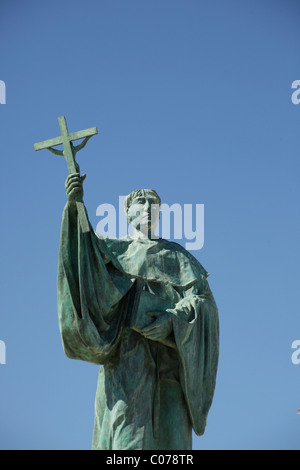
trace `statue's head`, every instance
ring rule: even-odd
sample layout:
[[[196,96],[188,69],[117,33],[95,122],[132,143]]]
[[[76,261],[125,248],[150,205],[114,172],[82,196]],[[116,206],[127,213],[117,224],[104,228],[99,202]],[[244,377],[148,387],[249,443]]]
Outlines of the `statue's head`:
[[[157,226],[159,219],[161,200],[156,191],[152,189],[138,189],[133,191],[125,198],[124,205],[126,215],[129,223],[137,230],[143,232],[146,236],[153,235]]]

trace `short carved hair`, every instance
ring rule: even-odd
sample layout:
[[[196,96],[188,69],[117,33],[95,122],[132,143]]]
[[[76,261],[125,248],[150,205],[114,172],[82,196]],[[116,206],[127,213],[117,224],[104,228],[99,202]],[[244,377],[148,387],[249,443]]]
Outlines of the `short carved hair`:
[[[161,200],[156,191],[152,189],[136,189],[126,196],[124,203],[124,207],[126,214],[133,200],[138,197],[146,197],[144,196],[149,195],[151,196],[155,199],[155,203],[161,206]]]

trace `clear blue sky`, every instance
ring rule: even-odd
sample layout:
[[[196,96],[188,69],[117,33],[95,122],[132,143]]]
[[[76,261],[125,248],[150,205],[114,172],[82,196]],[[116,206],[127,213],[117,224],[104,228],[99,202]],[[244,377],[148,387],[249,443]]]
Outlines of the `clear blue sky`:
[[[63,353],[57,322],[56,275],[61,214],[66,200],[64,186],[67,170],[64,159],[46,151],[34,152],[33,143],[59,135],[58,116],[65,115],[71,132],[97,125],[99,132],[77,158],[85,174],[85,201],[92,224],[97,225],[96,207],[102,203],[117,204],[119,195],[125,195],[137,187],[154,187],[167,204],[205,204],[205,244],[201,250],[193,253],[211,274],[209,280],[219,308],[221,333],[220,363],[215,397],[204,437],[194,439],[194,449],[300,449],[300,367],[292,364],[292,342],[300,338],[299,289],[299,233],[300,105],[291,104],[292,82],[300,79],[299,44],[300,6],[298,0],[130,0],[40,1],[2,0],[0,8],[0,79],[6,82],[6,105],[0,105],[1,162],[1,263],[0,340],[6,341],[7,365],[0,365],[0,449],[89,449],[91,445],[98,366],[70,360]]]

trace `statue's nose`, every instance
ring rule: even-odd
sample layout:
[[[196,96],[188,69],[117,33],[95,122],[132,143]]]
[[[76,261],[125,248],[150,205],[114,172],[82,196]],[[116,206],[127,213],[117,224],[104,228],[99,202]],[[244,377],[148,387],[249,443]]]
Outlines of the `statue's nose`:
[[[151,207],[149,203],[149,201],[146,201],[144,205],[144,209],[147,211],[149,211],[150,207]]]

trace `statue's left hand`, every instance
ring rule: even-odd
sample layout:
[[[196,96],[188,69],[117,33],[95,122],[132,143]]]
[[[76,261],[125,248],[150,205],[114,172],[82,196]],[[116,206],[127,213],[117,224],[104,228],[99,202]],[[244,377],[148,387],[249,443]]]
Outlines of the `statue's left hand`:
[[[150,325],[144,328],[140,333],[146,338],[154,341],[158,341],[163,340],[168,337],[171,333],[173,328],[172,323],[171,314],[168,312],[149,312],[148,315],[152,317],[157,317]]]

